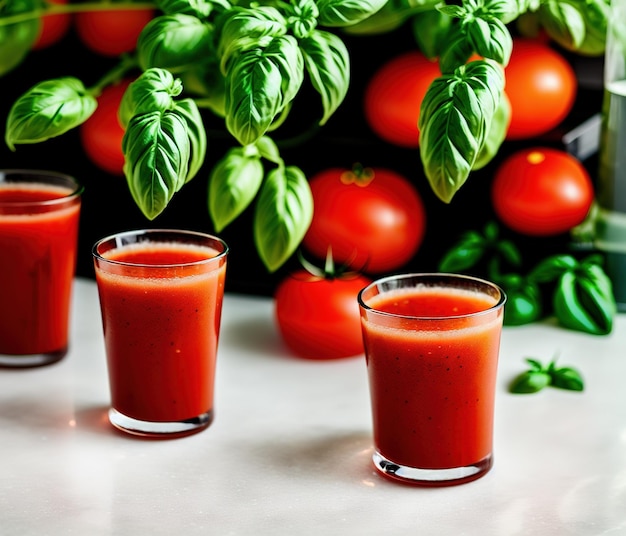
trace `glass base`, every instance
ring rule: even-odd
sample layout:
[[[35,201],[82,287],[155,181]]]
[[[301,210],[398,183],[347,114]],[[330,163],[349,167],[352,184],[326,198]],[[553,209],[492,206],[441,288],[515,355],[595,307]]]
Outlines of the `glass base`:
[[[211,423],[213,419],[213,410],[190,419],[186,419],[182,421],[166,422],[155,422],[138,420],[127,416],[112,408],[109,411],[109,420],[113,426],[122,431],[134,435],[156,438],[174,438],[189,435],[200,431],[208,427]]]
[[[372,459],[377,470],[386,477],[395,481],[422,486],[436,487],[456,485],[473,481],[485,475],[491,468],[493,464],[493,458],[491,454],[478,462],[469,466],[441,469],[424,469],[399,465],[387,459],[377,452],[374,452]]]
[[[0,353],[0,367],[21,368],[37,367],[51,364],[60,361],[67,353],[67,347],[60,350],[46,353],[30,354],[4,354]]]

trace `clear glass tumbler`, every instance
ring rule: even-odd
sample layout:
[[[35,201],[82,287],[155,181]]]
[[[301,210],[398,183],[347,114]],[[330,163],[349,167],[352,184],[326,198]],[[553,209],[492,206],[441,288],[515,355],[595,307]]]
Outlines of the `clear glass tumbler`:
[[[495,387],[505,296],[501,288],[487,281],[457,274],[405,274],[383,278],[374,282],[359,293],[359,301],[372,407],[375,467],[386,477],[403,482],[431,486],[458,484],[477,479],[489,471],[493,462],[492,451]]]
[[[110,421],[114,426],[128,433],[146,436],[170,437],[184,435],[204,429],[212,422],[216,360],[227,263],[228,247],[220,238],[192,231],[151,229],[121,233],[100,240],[93,247],[96,278],[100,302],[111,396]]]
[[[49,171],[13,169],[0,171],[0,366],[15,367],[28,367],[48,364],[58,361],[66,355],[68,349],[69,323],[72,284],[75,273],[82,188],[73,177]]]

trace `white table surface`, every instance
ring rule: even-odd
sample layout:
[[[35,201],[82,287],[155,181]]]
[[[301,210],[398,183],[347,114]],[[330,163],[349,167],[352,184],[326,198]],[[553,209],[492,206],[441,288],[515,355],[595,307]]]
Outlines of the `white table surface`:
[[[435,489],[407,487],[378,477],[371,464],[371,423],[364,357],[322,362],[293,358],[282,344],[275,326],[271,299],[227,294],[224,306],[216,385],[216,419],[207,430],[185,438],[151,441],[121,434],[109,425],[106,414],[109,397],[96,287],[92,281],[78,279],[75,284],[71,351],[60,364],[25,370],[0,369],[0,536],[197,535],[383,535],[617,535],[626,534],[626,315],[618,316],[613,334],[602,338],[570,331],[548,323],[504,329],[497,389],[494,469],[484,477],[466,485]],[[579,367],[587,384],[584,394],[550,388],[534,395],[512,395],[507,392],[508,381],[525,367],[525,356],[548,359],[559,352],[561,364]]]

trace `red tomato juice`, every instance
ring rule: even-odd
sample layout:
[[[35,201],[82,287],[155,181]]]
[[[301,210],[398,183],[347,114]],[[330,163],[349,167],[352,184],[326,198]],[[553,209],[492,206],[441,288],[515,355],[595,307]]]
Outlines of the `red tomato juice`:
[[[2,183],[0,187],[0,355],[64,354],[68,345],[68,322],[72,282],[75,270],[80,201],[79,196],[71,196],[72,189],[35,183]]]
[[[435,287],[420,289],[413,288],[379,294],[366,303],[375,310],[402,315],[435,318],[427,319],[406,319],[404,326],[391,327],[392,320],[382,326],[363,319],[364,334],[373,413],[374,442],[379,453],[393,463],[423,469],[444,469],[469,466],[491,455],[495,385],[502,319],[501,310],[493,310],[469,317],[443,318],[452,315],[465,315],[491,308],[496,304],[495,298],[465,290],[454,290]]]
[[[170,422],[186,420],[213,411],[214,378],[225,276],[226,262],[210,264],[197,262],[216,256],[218,252],[208,247],[170,243],[144,242],[106,252],[102,256],[108,260],[139,264],[135,266],[112,265],[96,270],[105,339],[112,407],[123,414],[134,419],[153,422]],[[196,263],[183,266],[159,266],[175,264]]]

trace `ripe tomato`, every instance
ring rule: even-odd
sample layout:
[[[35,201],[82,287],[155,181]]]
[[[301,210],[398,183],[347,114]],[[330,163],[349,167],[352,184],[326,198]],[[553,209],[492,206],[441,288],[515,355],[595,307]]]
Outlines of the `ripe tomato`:
[[[80,138],[83,149],[90,160],[100,168],[114,175],[123,175],[124,156],[122,150],[122,139],[124,135],[124,130],[119,122],[117,112],[123,95],[131,81],[129,78],[119,83],[106,87],[98,98],[98,106],[94,112],[80,127]]]
[[[353,171],[337,168],[325,169],[310,179],[310,183],[314,204],[314,212],[311,224],[303,240],[304,247],[320,259],[324,259],[330,245],[335,263],[348,263],[352,266],[368,273],[378,273],[396,269],[407,263],[414,255],[421,244],[425,230],[425,210],[418,192],[405,178],[391,170],[381,168],[369,170],[356,167]]]
[[[526,235],[547,236],[566,232],[583,221],[591,208],[594,196],[593,184],[584,166],[570,154],[560,150],[549,148],[532,148],[519,151],[508,157],[496,170],[491,193],[494,209],[500,220],[513,230]]]
[[[117,56],[124,53],[130,52],[135,49],[137,40],[144,27],[154,16],[154,10],[147,8],[104,11],[90,11],[77,13],[75,17],[75,26],[76,32],[82,43],[92,51],[104,56]]]
[[[301,357],[312,359],[335,359],[354,356],[364,353],[361,330],[360,313],[357,301],[358,292],[371,282],[363,275],[346,275],[331,279],[311,274],[305,270],[300,270],[289,276],[280,283],[275,294],[275,314],[280,333],[284,341],[291,351]]]
[[[71,23],[71,17],[69,13],[59,13],[61,14],[47,15],[43,16],[41,20],[41,27],[39,35],[32,48],[34,50],[38,50],[46,48],[60,41],[68,33]],[[52,3],[59,4],[67,4],[69,0],[48,0]]]
[[[526,38],[515,38],[509,63],[505,69],[506,84],[505,91],[511,104],[511,119],[506,138],[510,140],[531,138],[546,133],[559,125],[566,117],[573,107],[578,86],[574,70],[563,56],[544,42]]]
[[[438,62],[429,60],[421,53],[416,50],[400,55],[392,59],[375,72],[365,89],[364,102],[365,117],[371,129],[384,140],[392,144],[404,147],[415,148],[419,146],[419,131],[417,125],[422,101],[430,84],[441,75]]]

